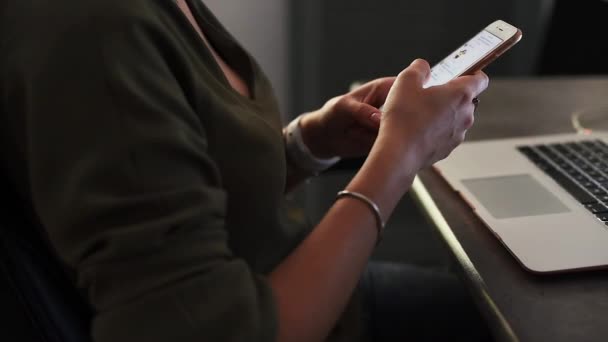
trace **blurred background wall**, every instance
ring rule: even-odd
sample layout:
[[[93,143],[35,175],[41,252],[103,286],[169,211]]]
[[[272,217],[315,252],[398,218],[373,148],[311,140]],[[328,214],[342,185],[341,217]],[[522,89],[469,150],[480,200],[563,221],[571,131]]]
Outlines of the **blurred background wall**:
[[[288,0],[202,0],[251,54],[255,57],[271,80],[280,103],[283,115],[288,115],[290,104],[289,100],[291,83],[289,66],[288,49],[290,15]]]
[[[602,0],[313,0],[203,0],[241,42],[258,60],[272,81],[286,119],[321,105],[328,98],[346,90],[351,81],[396,74],[414,58],[420,57],[435,63],[493,20],[499,18],[509,21],[522,29],[525,38],[516,47],[486,70],[492,76],[513,76],[608,73],[608,64],[598,51],[606,46],[608,27],[604,24],[608,16],[608,0]]]
[[[351,81],[357,79],[365,80],[384,75],[394,75],[416,58],[423,58],[433,65],[494,20],[502,19],[521,28],[525,35],[517,47],[505,54],[499,61],[487,68],[487,72],[492,75],[525,75],[534,73],[536,65],[554,6],[554,0],[465,0],[461,1],[439,0],[334,0],[330,1],[314,0],[302,1],[292,0],[291,4],[292,18],[293,95],[295,112],[318,106],[331,94],[343,92]]]

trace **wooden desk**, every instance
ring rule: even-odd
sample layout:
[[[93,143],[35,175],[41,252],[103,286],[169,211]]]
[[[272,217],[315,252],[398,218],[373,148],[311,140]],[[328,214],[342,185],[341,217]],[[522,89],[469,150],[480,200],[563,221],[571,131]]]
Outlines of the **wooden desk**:
[[[441,235],[458,262],[475,299],[499,341],[608,341],[608,270],[544,276],[534,275],[525,271],[449,186],[432,170],[421,171],[412,192]],[[543,133],[560,133],[573,131],[570,121],[571,112],[582,108],[608,105],[608,77],[602,78],[492,79],[489,89],[481,96],[475,125],[466,136],[468,140],[521,136]]]

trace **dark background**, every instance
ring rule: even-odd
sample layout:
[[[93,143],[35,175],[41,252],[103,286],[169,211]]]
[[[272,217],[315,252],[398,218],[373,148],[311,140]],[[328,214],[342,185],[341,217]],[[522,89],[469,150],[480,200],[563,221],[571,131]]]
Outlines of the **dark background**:
[[[608,0],[460,0],[290,0],[291,41],[290,54],[292,76],[291,113],[301,113],[321,106],[327,99],[347,91],[352,82],[397,74],[414,59],[420,57],[426,59],[433,65],[494,20],[502,19],[520,28],[524,34],[521,42],[485,70],[491,78],[513,77],[608,74],[608,58],[602,55],[608,44]],[[387,225],[386,238],[376,251],[375,259],[401,261],[436,267],[449,267],[449,259],[440,241],[410,198],[406,196]],[[313,221],[317,221],[331,204],[337,191],[344,187],[362,160],[345,160],[325,174],[312,180],[298,194]]]
[[[502,19],[520,28],[523,32],[523,40],[486,70],[490,76],[511,76],[608,73],[608,64],[601,54],[608,42],[608,0],[464,0],[460,1],[446,0],[291,0],[290,7],[292,28],[291,53],[293,114],[321,106],[328,98],[344,92],[352,81],[370,79],[397,73],[417,57],[426,59],[433,65],[494,20]]]

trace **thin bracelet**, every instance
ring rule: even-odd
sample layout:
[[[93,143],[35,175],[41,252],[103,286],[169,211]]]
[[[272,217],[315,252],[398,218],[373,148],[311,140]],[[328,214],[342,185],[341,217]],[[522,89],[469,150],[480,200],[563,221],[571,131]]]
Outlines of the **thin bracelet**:
[[[346,190],[344,190],[337,193],[336,199],[339,199],[343,197],[349,197],[357,199],[365,203],[372,211],[375,217],[376,222],[377,226],[377,237],[376,246],[380,242],[382,238],[385,225],[382,219],[381,214],[379,208],[375,202],[368,197],[360,193]]]

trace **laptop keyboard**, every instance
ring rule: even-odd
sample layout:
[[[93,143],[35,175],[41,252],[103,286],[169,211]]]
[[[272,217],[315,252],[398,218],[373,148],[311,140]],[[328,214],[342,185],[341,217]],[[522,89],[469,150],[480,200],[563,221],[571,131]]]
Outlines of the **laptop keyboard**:
[[[601,221],[608,225],[608,145],[601,140],[588,140],[563,143],[540,145],[519,146],[518,150],[522,153],[539,168],[551,177]]]

